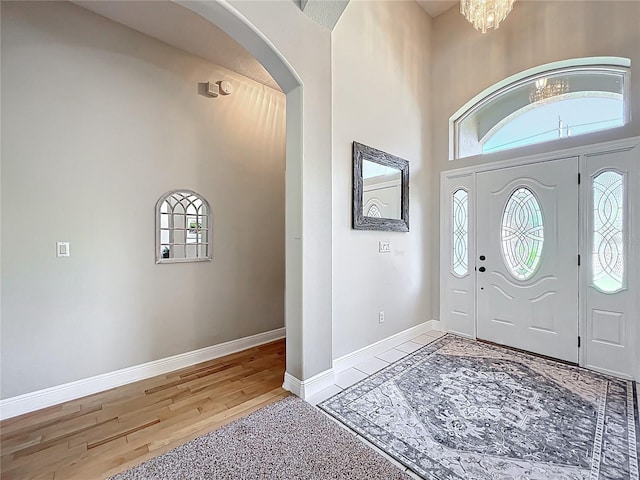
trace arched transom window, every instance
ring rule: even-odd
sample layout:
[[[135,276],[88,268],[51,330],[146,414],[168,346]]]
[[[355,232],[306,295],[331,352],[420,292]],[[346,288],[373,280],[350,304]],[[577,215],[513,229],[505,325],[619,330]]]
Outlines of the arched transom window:
[[[157,230],[156,235],[156,263],[167,263],[205,261],[211,259],[210,237],[211,227],[211,212],[208,202],[201,195],[189,190],[176,190],[167,193],[160,198],[156,205]]]
[[[514,76],[484,91],[450,118],[451,135],[450,160],[542,143],[623,126],[628,122],[629,110],[627,95],[629,84],[628,76],[630,63],[628,59],[607,57],[595,59],[575,59],[535,68]]]

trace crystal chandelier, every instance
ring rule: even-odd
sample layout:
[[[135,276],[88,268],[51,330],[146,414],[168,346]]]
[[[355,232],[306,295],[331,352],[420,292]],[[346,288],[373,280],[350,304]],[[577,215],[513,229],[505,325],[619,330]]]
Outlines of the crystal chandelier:
[[[475,28],[485,34],[489,28],[497,29],[501,23],[511,11],[513,4],[515,0],[460,0],[460,11],[465,17]]]
[[[529,99],[530,103],[533,103],[541,101],[564,94],[569,92],[569,81],[565,78],[552,79],[544,78],[538,78],[532,86],[529,92]]]

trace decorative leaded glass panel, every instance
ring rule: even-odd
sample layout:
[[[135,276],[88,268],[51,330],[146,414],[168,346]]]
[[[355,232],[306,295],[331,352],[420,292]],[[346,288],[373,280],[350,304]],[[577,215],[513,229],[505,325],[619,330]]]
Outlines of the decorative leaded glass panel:
[[[623,288],[624,278],[624,255],[623,232],[624,227],[623,212],[623,175],[613,171],[605,171],[593,178],[593,242],[592,263],[593,267],[592,280],[594,286],[604,292],[611,293],[618,291]]]
[[[544,234],[543,219],[540,204],[532,191],[525,187],[520,187],[513,192],[506,203],[501,223],[501,244],[504,261],[509,272],[518,280],[527,280],[534,274],[540,261],[544,240]]]
[[[468,273],[468,192],[463,189],[458,189],[453,194],[452,223],[452,266],[454,275],[462,277]]]

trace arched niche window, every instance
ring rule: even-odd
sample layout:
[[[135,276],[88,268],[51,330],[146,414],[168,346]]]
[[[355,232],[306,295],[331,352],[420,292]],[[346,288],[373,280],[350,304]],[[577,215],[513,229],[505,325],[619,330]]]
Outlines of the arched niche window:
[[[630,59],[612,57],[566,60],[534,68],[513,76],[489,88],[470,101],[450,118],[450,160],[516,148],[623,126],[629,120],[629,103],[628,99]]]
[[[211,211],[208,203],[205,198],[195,192],[188,190],[174,190],[163,195],[156,204],[156,263],[169,263],[207,261],[211,259]]]

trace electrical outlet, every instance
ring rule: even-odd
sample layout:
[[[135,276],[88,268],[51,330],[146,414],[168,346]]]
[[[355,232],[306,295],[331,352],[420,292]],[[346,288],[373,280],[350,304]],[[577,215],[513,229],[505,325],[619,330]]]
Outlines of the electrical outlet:
[[[379,314],[379,323],[384,323],[385,319],[385,315],[384,311],[380,311]]]
[[[390,253],[390,242],[388,241],[380,241],[379,244],[379,253]]]

